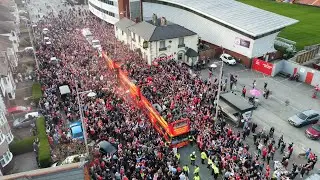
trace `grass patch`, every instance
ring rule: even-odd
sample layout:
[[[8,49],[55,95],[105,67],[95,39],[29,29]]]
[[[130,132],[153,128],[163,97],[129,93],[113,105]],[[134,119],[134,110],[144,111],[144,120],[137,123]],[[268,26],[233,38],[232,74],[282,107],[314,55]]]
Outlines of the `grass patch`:
[[[320,8],[296,4],[282,3],[278,3],[274,1],[266,0],[237,0],[240,2],[250,5],[272,12],[285,16],[298,20],[299,22],[282,30],[279,36],[293,41],[297,42],[296,48],[300,50],[307,46],[320,43]]]
[[[38,160],[41,168],[43,168],[50,167],[51,163],[51,158],[50,147],[48,139],[46,132],[45,122],[45,118],[43,117],[39,117],[36,122],[36,124],[38,136],[40,143],[38,154]]]
[[[40,98],[42,98],[42,94],[41,85],[40,83],[34,83],[32,86],[32,100],[36,102],[36,103],[39,102]]]
[[[9,146],[9,148],[13,155],[18,155],[30,152],[34,151],[33,150],[33,143],[36,137],[34,136],[30,137],[28,137],[21,140],[13,141]]]

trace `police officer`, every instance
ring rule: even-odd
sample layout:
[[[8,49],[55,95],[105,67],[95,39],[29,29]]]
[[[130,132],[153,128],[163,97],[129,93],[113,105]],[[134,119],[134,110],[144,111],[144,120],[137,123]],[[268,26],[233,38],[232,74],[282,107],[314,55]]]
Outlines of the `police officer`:
[[[194,180],[200,180],[200,178],[199,174],[197,174],[194,176]]]
[[[186,176],[188,177],[189,173],[189,167],[186,165],[183,166],[183,171]]]
[[[207,158],[207,155],[205,151],[202,151],[201,154],[201,160],[202,164],[206,164],[204,163]]]
[[[194,151],[192,154],[190,154],[191,165],[195,165],[196,156]]]
[[[207,168],[210,168],[211,167],[213,162],[209,156],[208,160],[208,164]]]
[[[198,165],[197,164],[194,170],[194,175],[198,175],[200,171],[200,169]]]
[[[190,134],[188,137],[189,141],[191,145],[192,147],[195,139],[194,136]]]
[[[178,163],[180,162],[180,155],[178,151],[175,155],[176,158]]]

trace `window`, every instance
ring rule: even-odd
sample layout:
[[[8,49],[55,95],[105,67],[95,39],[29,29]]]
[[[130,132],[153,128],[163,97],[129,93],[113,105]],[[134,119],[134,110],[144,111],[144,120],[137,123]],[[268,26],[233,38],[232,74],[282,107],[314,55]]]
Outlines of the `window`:
[[[132,41],[136,42],[134,41],[136,41],[136,37],[134,36],[137,34],[133,33],[132,34]]]
[[[12,154],[9,150],[4,154],[3,155],[1,158],[0,156],[1,160],[0,158],[0,162],[3,168],[4,167],[8,164],[9,164],[9,163],[12,159]]]
[[[124,31],[122,29],[122,35],[124,35]]]
[[[160,46],[161,50],[163,48],[165,48],[165,41],[160,41]]]
[[[182,37],[180,38],[179,39],[179,45],[184,45],[184,38]]]
[[[114,2],[109,0],[98,0],[102,2],[110,5],[114,5]]]
[[[89,1],[89,5],[96,9],[97,10],[105,14],[110,16],[115,17],[115,13],[105,10],[95,5],[90,2]]]
[[[183,54],[181,53],[178,54],[178,59],[179,61],[183,60]]]
[[[0,126],[2,126],[6,121],[5,117],[3,113],[3,111],[2,113],[0,109]]]
[[[138,36],[138,37],[138,41],[140,44],[141,40],[140,36]]]
[[[8,143],[9,144],[13,141],[14,137],[11,131],[6,135],[7,144]]]

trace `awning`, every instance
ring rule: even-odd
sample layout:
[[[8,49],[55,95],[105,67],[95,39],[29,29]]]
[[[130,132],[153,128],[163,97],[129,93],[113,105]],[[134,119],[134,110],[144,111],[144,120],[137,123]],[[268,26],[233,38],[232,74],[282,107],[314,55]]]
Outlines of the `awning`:
[[[70,89],[68,85],[62,85],[64,86],[60,86],[59,89],[61,95],[67,94],[71,93]]]
[[[198,53],[194,50],[190,48],[186,51],[186,56],[191,57],[197,57],[198,55]]]

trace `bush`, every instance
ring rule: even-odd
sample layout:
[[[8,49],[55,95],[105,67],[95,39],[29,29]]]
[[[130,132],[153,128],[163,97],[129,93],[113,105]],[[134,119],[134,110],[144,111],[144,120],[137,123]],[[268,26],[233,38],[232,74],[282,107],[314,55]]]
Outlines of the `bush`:
[[[14,154],[12,155],[18,155],[33,151],[33,143],[36,137],[34,136],[30,136],[32,137],[28,137],[21,140],[13,141],[9,146],[10,151]]]
[[[42,96],[41,84],[39,83],[34,83],[32,86],[32,100],[36,102],[37,104]]]
[[[50,166],[52,162],[51,163],[51,158],[50,147],[48,139],[46,132],[45,119],[44,117],[39,117],[36,122],[37,132],[40,144],[38,154],[38,160],[41,168],[45,168]]]

